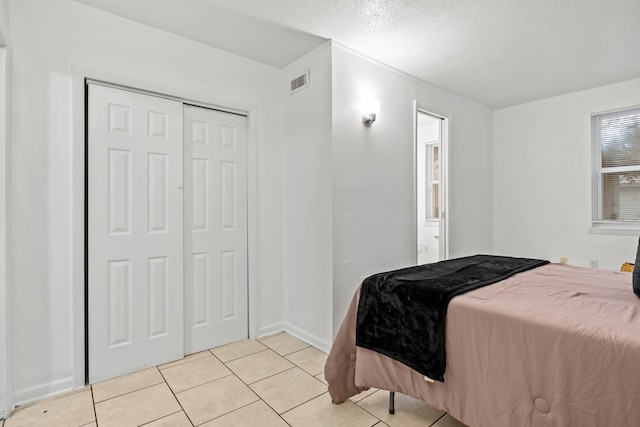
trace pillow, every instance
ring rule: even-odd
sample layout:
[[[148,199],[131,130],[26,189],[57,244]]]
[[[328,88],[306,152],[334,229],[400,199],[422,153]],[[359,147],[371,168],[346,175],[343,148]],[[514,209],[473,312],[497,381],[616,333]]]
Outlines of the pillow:
[[[636,295],[640,298],[640,238],[639,240],[638,247],[634,267],[632,280],[633,284],[633,290]]]

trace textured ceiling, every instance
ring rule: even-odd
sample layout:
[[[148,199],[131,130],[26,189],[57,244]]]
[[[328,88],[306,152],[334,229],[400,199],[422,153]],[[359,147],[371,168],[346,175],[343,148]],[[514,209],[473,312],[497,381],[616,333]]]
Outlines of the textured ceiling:
[[[74,0],[118,15],[277,67],[283,67],[315,47],[330,39],[399,70],[493,108],[498,108],[640,77],[640,0],[481,0],[229,0]]]

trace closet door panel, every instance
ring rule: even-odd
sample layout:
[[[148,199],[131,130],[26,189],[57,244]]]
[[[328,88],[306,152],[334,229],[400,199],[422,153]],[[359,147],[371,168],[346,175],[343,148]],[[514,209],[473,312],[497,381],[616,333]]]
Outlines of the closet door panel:
[[[247,117],[203,108],[185,106],[184,126],[185,154],[185,208],[191,211],[185,213],[185,350],[187,354],[248,338],[247,274]]]
[[[87,160],[88,192],[87,200],[88,218],[88,317],[89,381],[93,383],[134,371],[181,358],[184,354],[183,261],[183,105],[179,102],[98,85],[89,84]]]

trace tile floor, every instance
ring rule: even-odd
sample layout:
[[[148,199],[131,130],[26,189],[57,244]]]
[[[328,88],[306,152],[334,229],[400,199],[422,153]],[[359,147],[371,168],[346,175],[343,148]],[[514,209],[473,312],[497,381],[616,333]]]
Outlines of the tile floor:
[[[170,427],[195,426],[213,427],[254,426],[266,427],[361,426],[402,426],[465,427],[461,423],[441,411],[404,395],[396,394],[396,414],[388,415],[388,391],[369,390],[339,405],[332,404],[328,395],[323,372],[326,354],[284,332],[258,340],[246,340],[194,354],[177,361],[99,383],[16,410],[3,427],[36,426],[93,427],[126,426]]]

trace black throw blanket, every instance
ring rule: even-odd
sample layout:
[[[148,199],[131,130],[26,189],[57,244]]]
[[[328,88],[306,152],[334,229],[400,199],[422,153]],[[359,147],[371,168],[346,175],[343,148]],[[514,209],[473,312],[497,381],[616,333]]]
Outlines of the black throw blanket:
[[[355,345],[381,353],[406,365],[429,378],[443,382],[446,364],[445,343],[445,322],[448,305],[452,298],[463,293],[500,281],[518,273],[549,263],[543,260],[485,255],[469,256],[372,275],[363,281],[358,307]]]

